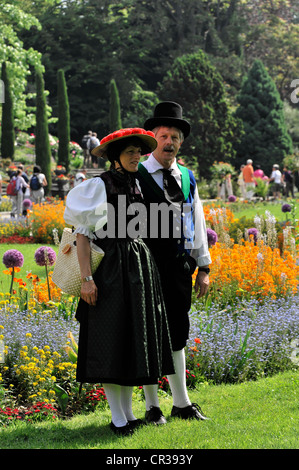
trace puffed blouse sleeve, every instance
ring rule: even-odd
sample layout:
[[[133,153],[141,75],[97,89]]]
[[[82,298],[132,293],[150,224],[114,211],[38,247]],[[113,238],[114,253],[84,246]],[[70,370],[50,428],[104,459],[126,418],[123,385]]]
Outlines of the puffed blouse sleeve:
[[[98,177],[86,180],[75,187],[68,193],[66,200],[66,206],[64,214],[65,222],[75,227],[75,233],[80,233],[92,239],[96,238],[94,234],[95,231],[101,229],[107,222],[107,197],[105,184],[101,178]]]

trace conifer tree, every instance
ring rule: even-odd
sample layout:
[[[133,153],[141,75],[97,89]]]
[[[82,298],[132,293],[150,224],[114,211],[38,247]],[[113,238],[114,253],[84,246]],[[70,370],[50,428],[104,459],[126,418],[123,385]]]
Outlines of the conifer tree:
[[[233,144],[238,141],[241,131],[241,126],[237,119],[233,117],[226,99],[224,86],[222,78],[203,51],[199,50],[197,53],[187,54],[176,59],[164,79],[158,92],[160,99],[178,102],[183,108],[183,116],[191,123],[191,133],[183,143],[180,153],[191,168],[197,172],[200,177],[209,177],[211,167],[215,161],[230,161],[234,156]]]
[[[46,193],[50,192],[51,186],[51,153],[49,140],[48,125],[48,119],[47,114],[45,93],[44,86],[44,80],[42,74],[42,72],[37,68],[35,73],[36,83],[36,121],[35,142],[36,160],[36,164],[40,166],[47,179],[48,185],[45,189]]]
[[[240,142],[236,147],[237,151],[237,157],[235,163],[238,166],[245,163],[248,158],[253,159],[253,167],[257,164],[261,165],[266,174],[270,174],[273,164],[282,164],[283,158],[292,152],[292,141],[286,129],[283,107],[283,103],[274,82],[260,60],[256,60],[253,64],[247,76],[244,80],[242,86],[238,99],[239,106],[236,111],[236,115],[242,120],[245,131]]]
[[[69,145],[70,139],[70,119],[69,104],[66,84],[64,71],[60,69],[57,74],[57,84],[58,106],[58,137],[59,141],[58,154],[58,162],[65,166],[67,172],[68,172],[69,166],[70,149]]]
[[[112,132],[118,129],[122,128],[120,105],[119,95],[116,83],[114,79],[111,79],[110,84],[110,98],[109,119],[109,124],[110,132]]]
[[[2,82],[4,89],[4,101],[2,105],[1,140],[1,154],[2,158],[9,158],[12,160],[14,159],[15,145],[14,117],[13,106],[13,102],[12,95],[10,87],[10,82],[7,71],[7,67],[5,62],[3,62],[1,72]]]

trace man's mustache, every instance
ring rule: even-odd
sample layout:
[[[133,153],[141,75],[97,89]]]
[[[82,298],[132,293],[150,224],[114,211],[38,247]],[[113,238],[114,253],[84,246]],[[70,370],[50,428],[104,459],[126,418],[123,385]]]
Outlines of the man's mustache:
[[[168,151],[169,152],[174,151],[174,147],[172,145],[168,146],[170,145],[166,146],[163,148],[163,151]]]

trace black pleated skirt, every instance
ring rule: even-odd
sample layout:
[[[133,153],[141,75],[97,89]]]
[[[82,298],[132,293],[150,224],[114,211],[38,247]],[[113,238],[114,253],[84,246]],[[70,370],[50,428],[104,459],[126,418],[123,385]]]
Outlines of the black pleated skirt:
[[[175,373],[173,364],[171,343],[158,270],[148,248],[141,239],[131,240],[114,240],[109,247],[104,247],[105,255],[98,269],[93,277],[98,288],[98,298],[96,306],[90,306],[80,298],[77,311],[76,317],[80,323],[79,346],[77,368],[77,378],[78,382],[97,383],[113,383],[123,385],[141,385],[157,383],[158,379],[164,375]]]

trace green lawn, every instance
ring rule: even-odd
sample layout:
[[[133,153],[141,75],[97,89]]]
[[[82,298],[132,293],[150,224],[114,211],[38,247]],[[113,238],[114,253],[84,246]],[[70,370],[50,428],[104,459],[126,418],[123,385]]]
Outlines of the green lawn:
[[[187,421],[169,418],[172,405],[171,397],[160,398],[160,405],[168,421],[167,425],[159,427],[150,425],[139,428],[131,437],[117,437],[109,430],[110,411],[97,412],[86,415],[79,415],[71,419],[33,424],[19,422],[0,429],[0,449],[173,449],[180,449],[181,453],[187,449],[298,449],[299,397],[299,372],[287,372],[273,377],[236,385],[200,385],[198,391],[190,391],[191,400],[199,403],[203,410],[211,419],[207,421]],[[145,405],[143,401],[133,401],[135,417],[143,418]]]
[[[286,202],[290,204],[290,201],[280,200],[281,201],[267,202],[261,202],[248,204],[242,203],[244,204],[234,204],[227,206],[233,211],[235,218],[240,218],[244,216],[248,218],[253,218],[257,215],[265,215],[265,212],[268,211],[275,217],[277,221],[281,222],[286,219],[286,214],[281,211],[282,204],[286,203]],[[296,214],[298,218],[298,211],[297,209]],[[290,213],[288,213],[288,217],[290,218]]]
[[[37,275],[40,279],[45,280],[46,278],[45,267],[37,265],[34,258],[34,254],[37,249],[44,245],[42,244],[0,244],[0,259],[1,263],[0,276],[0,292],[9,292],[10,282],[11,279],[9,275],[2,273],[6,268],[2,261],[3,255],[6,251],[11,249],[15,249],[19,251],[23,254],[24,258],[24,263],[19,273],[16,273],[16,277],[21,278],[26,282],[26,276],[28,272],[32,272],[32,273]],[[51,248],[55,250],[57,254],[59,249],[55,245],[51,245]]]

